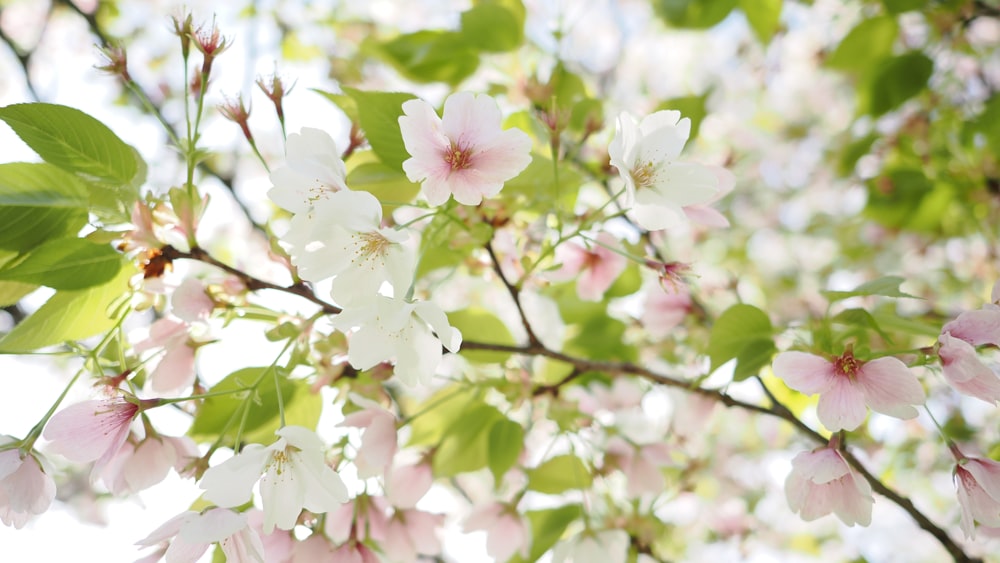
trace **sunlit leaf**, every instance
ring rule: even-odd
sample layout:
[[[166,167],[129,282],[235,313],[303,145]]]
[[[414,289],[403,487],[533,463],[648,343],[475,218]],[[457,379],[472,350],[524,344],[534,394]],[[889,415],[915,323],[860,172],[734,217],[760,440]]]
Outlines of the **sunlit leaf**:
[[[548,494],[559,494],[572,489],[585,489],[591,486],[593,479],[590,471],[579,457],[569,454],[565,454],[548,459],[537,467],[526,470],[528,478],[527,489]]]
[[[738,304],[729,308],[715,321],[710,334],[708,352],[711,362],[710,370],[714,371],[727,362],[733,359],[737,360],[733,378],[738,381],[756,374],[758,370],[769,363],[771,357],[776,350],[772,339],[773,329],[767,314],[754,306],[743,304]]]
[[[410,157],[404,146],[397,118],[403,114],[402,105],[404,101],[415,98],[412,94],[404,93],[364,91],[345,87],[345,92],[357,103],[360,124],[371,147],[385,165],[393,169],[401,170],[401,163]]]
[[[34,248],[24,257],[11,266],[0,269],[0,280],[43,285],[56,289],[71,290],[82,289],[104,283],[114,278],[123,265],[123,256],[106,244],[97,244],[85,239],[67,238],[63,239],[52,239]]]

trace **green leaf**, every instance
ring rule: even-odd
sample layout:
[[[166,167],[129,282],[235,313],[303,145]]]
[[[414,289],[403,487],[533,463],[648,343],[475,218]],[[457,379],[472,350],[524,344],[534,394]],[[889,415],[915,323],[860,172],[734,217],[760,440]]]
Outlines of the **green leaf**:
[[[709,90],[700,95],[685,96],[669,99],[662,102],[657,106],[656,110],[675,110],[680,111],[682,118],[689,118],[691,121],[691,128],[689,140],[685,147],[690,146],[692,141],[697,137],[701,123],[708,114],[706,104],[709,94],[712,92]]]
[[[856,308],[851,308],[840,312],[831,319],[833,322],[864,330],[870,329],[876,331],[883,339],[892,344],[892,338],[886,333],[885,333],[871,313],[864,309]]]
[[[532,161],[522,173],[505,183],[499,197],[508,201],[516,208],[522,209],[535,207],[549,209],[556,205],[565,210],[573,210],[580,186],[584,182],[583,175],[572,167],[559,163],[559,181],[556,185],[552,161],[548,157],[532,153]]]
[[[779,27],[782,4],[782,0],[739,0],[739,7],[744,13],[756,37],[763,45],[767,45]]]
[[[80,290],[59,291],[29,317],[16,326],[0,340],[0,353],[23,353],[67,341],[79,340],[102,333],[112,328],[117,322],[109,309],[113,303],[128,291],[128,281],[135,272],[132,268],[123,268],[115,278],[102,285]]]
[[[488,465],[490,458],[490,430],[496,422],[506,418],[495,407],[482,403],[466,410],[461,414],[460,423],[447,430],[434,454],[432,465],[435,476],[447,478],[461,473],[478,470]]]
[[[850,31],[826,60],[826,65],[830,68],[862,75],[870,71],[881,59],[890,55],[899,30],[895,17],[887,16],[876,17],[864,19]]]
[[[405,174],[380,162],[373,161],[360,164],[351,169],[346,178],[346,183],[354,190],[361,190],[370,192],[383,203],[383,215],[387,216],[390,211],[387,207],[396,207],[413,201],[420,190],[420,185],[409,181]]]
[[[494,477],[494,481],[498,486],[501,482],[503,475],[514,466],[524,446],[524,428],[519,424],[508,419],[502,419],[495,422],[489,432],[489,459],[488,466]]]
[[[899,287],[906,280],[898,276],[886,276],[865,283],[858,286],[853,290],[849,291],[820,291],[831,303],[837,301],[858,296],[880,296],[898,298],[909,298],[920,299],[920,298],[901,291]]]
[[[314,88],[311,88],[312,91],[321,95],[336,105],[348,118],[353,123],[360,123],[360,116],[357,104],[353,98],[345,94],[340,94],[329,92]]]
[[[0,282],[0,307],[4,307],[15,304],[22,298],[39,287],[38,285],[15,282]]]
[[[898,14],[913,11],[923,10],[927,8],[928,4],[927,0],[882,0],[882,3],[890,14]]]
[[[231,441],[235,440],[245,404],[249,401],[242,437],[243,443],[255,443],[270,444],[277,438],[274,433],[281,425],[278,404],[279,389],[284,406],[286,424],[314,428],[322,408],[322,397],[310,391],[307,381],[290,379],[286,371],[279,367],[249,367],[235,371],[211,388],[212,394],[232,390],[232,394],[218,395],[206,398],[196,414],[188,434],[199,441],[213,441],[220,438]],[[244,390],[258,382],[256,389]]]
[[[524,563],[536,561],[558,541],[560,540],[566,528],[574,521],[584,515],[581,505],[572,504],[550,509],[528,511],[524,514],[528,519],[532,529],[529,557],[525,559],[516,554],[510,561],[512,563]]]
[[[773,329],[767,314],[754,306],[743,304],[737,304],[726,310],[715,322],[710,333],[708,351],[711,362],[710,371],[714,371],[727,362],[733,359],[738,360],[733,378],[738,381],[748,378],[769,362],[770,358],[776,350],[772,339]]]
[[[693,29],[707,29],[721,22],[736,6],[738,0],[654,0],[653,5],[655,12],[669,24],[674,27]]]
[[[130,185],[140,171],[136,152],[119,138],[104,124],[83,112],[71,107],[43,103],[12,104],[0,109],[0,119],[6,122],[22,140],[46,161],[68,171],[78,173],[91,178],[118,185]]]
[[[934,65],[933,61],[920,51],[913,51],[885,60],[875,68],[873,76],[868,92],[867,112],[875,116],[880,116],[896,108],[909,99],[915,96],[925,88],[933,72]]]
[[[463,263],[471,255],[472,249],[482,247],[493,237],[493,228],[485,222],[477,221],[468,224],[448,213],[441,213],[434,217],[424,231],[421,243],[421,255],[416,274],[419,278],[434,269],[453,267]]]
[[[43,285],[59,290],[70,290],[83,289],[107,282],[116,276],[123,264],[123,256],[106,244],[97,244],[85,239],[67,238],[49,240],[30,251],[26,256],[11,267],[0,269],[0,280]]]
[[[527,470],[528,483],[526,488],[546,494],[559,494],[572,489],[586,489],[591,486],[593,479],[591,473],[579,457],[569,454],[564,454],[549,459],[537,467]]]
[[[1000,94],[994,94],[985,104],[982,112],[975,120],[978,131],[985,136],[993,152],[1000,154]]]
[[[374,152],[385,165],[396,170],[402,170],[401,164],[410,157],[404,146],[397,118],[403,114],[402,105],[405,101],[416,98],[412,94],[385,92],[363,91],[345,87],[345,91],[357,104],[361,127],[364,131],[367,139]]]
[[[894,168],[885,171],[883,175],[868,181],[868,200],[864,214],[889,227],[900,228],[907,227],[912,228],[920,226],[912,224],[922,203],[934,190],[934,186],[921,169],[915,168]]]
[[[493,314],[484,309],[472,307],[449,313],[448,318],[450,324],[466,335],[475,335],[476,340],[495,344],[516,345],[515,341],[509,330],[503,322]],[[469,360],[476,363],[502,363],[512,355],[508,352],[499,352],[463,349],[459,353]]]
[[[489,52],[504,52],[519,48],[525,38],[523,30],[526,13],[523,4],[518,0],[477,0],[471,9],[461,13],[461,33],[465,41],[471,46],[479,50]]]
[[[470,44],[461,32],[423,30],[413,33],[403,34],[381,45],[379,50],[385,60],[405,77],[417,83],[442,82],[455,87],[478,69],[480,56],[474,45]]]
[[[76,177],[52,165],[43,163],[0,163],[0,248],[22,252],[30,249],[49,239],[74,235],[87,223],[87,194],[85,185]]]
[[[605,305],[601,304],[596,304],[601,312],[588,318],[573,329],[577,334],[566,341],[564,351],[569,354],[594,359],[628,361],[636,361],[639,353],[635,347],[627,343],[625,336],[627,326],[621,321],[607,317]]]
[[[462,415],[469,409],[485,405],[472,388],[453,385],[443,388],[429,397],[415,408],[406,411],[419,414],[409,423],[410,437],[406,443],[410,446],[433,445],[441,441],[446,433],[456,426],[460,425]]]

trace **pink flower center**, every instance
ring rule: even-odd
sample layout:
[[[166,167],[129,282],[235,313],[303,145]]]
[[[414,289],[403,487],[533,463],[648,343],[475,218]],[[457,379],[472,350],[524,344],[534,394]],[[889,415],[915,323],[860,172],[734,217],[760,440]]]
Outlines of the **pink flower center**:
[[[841,356],[835,359],[833,363],[838,374],[845,376],[853,380],[860,369],[863,363],[859,361],[854,357],[852,352],[848,350]]]
[[[444,158],[445,162],[448,163],[452,171],[456,171],[466,169],[471,166],[473,151],[467,148],[462,148],[453,142],[449,150],[445,151]]]

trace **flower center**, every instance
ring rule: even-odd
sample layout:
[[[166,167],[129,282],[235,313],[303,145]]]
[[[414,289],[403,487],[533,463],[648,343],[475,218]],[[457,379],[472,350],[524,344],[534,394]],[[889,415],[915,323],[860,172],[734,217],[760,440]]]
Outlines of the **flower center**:
[[[354,263],[361,264],[371,261],[384,259],[388,252],[391,242],[379,232],[374,231],[370,232],[357,233],[351,236],[355,239],[355,248],[356,258],[351,260]]]
[[[862,363],[857,360],[850,351],[846,351],[841,357],[835,359],[834,362],[837,372],[850,378],[853,379],[860,369]]]
[[[651,187],[653,184],[655,170],[652,162],[646,162],[646,163],[636,167],[631,172],[632,177],[637,189],[642,188]]]
[[[445,162],[448,163],[452,171],[456,171],[468,168],[471,166],[472,151],[466,148],[462,148],[453,142],[450,148],[445,152],[444,157]]]

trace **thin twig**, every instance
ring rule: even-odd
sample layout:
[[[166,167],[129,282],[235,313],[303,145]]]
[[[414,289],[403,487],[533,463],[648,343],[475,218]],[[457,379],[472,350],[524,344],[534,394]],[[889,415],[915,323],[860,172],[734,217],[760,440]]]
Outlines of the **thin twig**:
[[[495,252],[492,247],[492,241],[486,243],[485,247],[491,259],[494,271],[510,295],[515,305],[527,335],[529,346],[536,347],[542,347],[541,343],[532,328],[523,309],[520,298],[520,292],[518,288],[511,284],[504,274],[499,260]]]

